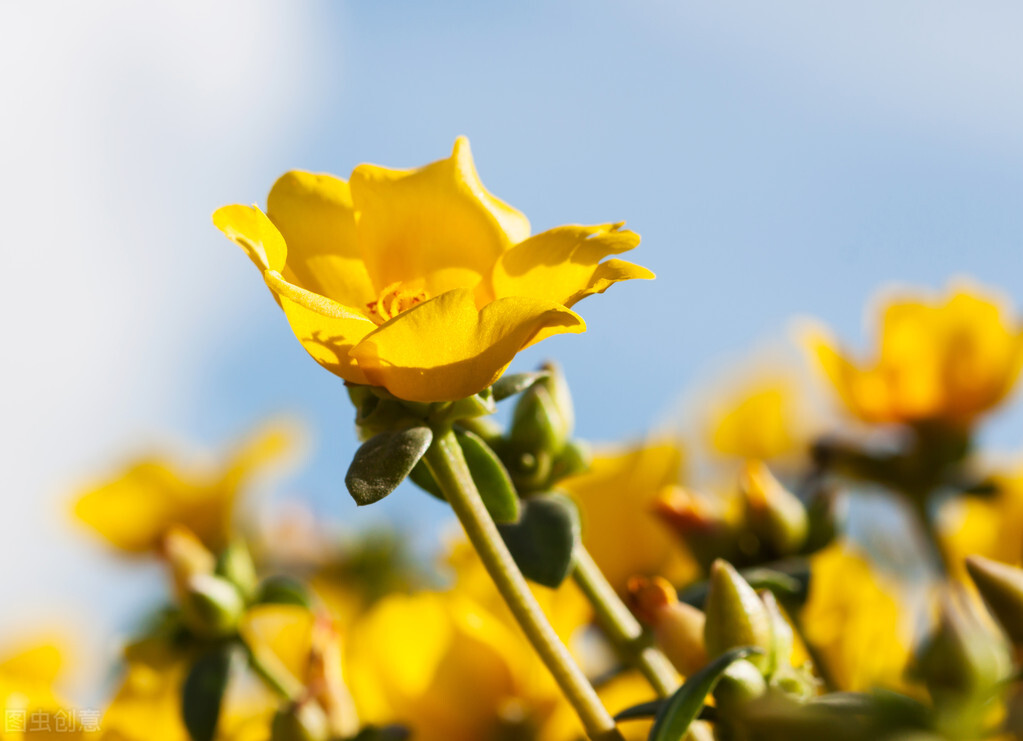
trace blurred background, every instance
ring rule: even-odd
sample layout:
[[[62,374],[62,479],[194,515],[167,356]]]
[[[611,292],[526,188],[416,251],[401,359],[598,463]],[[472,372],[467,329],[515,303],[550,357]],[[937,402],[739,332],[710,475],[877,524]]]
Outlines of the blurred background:
[[[129,457],[166,445],[222,448],[266,416],[284,411],[307,421],[313,442],[306,463],[267,488],[277,500],[295,498],[351,529],[392,521],[425,548],[448,523],[447,508],[409,490],[357,512],[342,481],[357,442],[343,384],[306,357],[246,257],[211,226],[211,212],[224,203],[263,203],[274,178],[292,167],[347,175],[360,161],[409,168],[447,156],[457,134],[469,136],[485,186],[529,216],[535,232],[560,224],[624,220],[644,238],[633,259],[659,274],[654,284],[626,284],[579,306],[589,333],[555,338],[519,356],[512,368],[526,371],[551,356],[563,363],[576,399],[579,436],[606,441],[636,438],[714,380],[787,337],[793,317],[817,316],[858,350],[869,346],[863,315],[879,288],[895,283],[942,289],[953,276],[969,276],[1023,305],[1023,6],[1009,1],[971,5],[945,1],[626,3],[591,1],[544,4],[394,3],[4,3],[0,8],[0,94],[7,112],[0,121],[0,196],[6,281],[0,297],[5,345],[0,402],[4,479],[0,511],[0,552],[6,597],[0,631],[49,624],[79,632],[101,652],[163,585],[146,565],[124,562],[70,521],[70,503],[82,485],[113,474]],[[1018,400],[985,425],[984,440],[1010,454],[1023,448],[1023,410]]]

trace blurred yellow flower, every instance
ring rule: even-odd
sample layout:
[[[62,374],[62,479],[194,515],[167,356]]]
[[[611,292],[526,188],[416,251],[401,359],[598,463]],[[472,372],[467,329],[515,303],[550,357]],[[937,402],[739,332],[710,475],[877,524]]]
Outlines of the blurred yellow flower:
[[[253,607],[244,616],[240,630],[246,643],[262,662],[284,680],[298,688],[309,686],[312,697],[319,701],[326,712],[332,729],[340,735],[351,735],[357,728],[357,718],[346,690],[340,682],[341,662],[340,645],[329,624],[299,605],[270,605]],[[105,739],[121,741],[190,741],[181,717],[181,686],[196,652],[160,638],[149,638],[127,647],[124,677],[106,711],[101,724]],[[262,741],[269,739],[272,714],[280,707],[280,699],[252,675],[239,674],[229,683],[216,738],[222,741]],[[317,667],[329,666],[326,677]]]
[[[726,458],[772,460],[803,451],[808,438],[799,403],[799,391],[793,379],[778,377],[756,378],[724,395],[711,405],[707,423],[707,436],[712,450]]]
[[[331,176],[292,171],[281,177],[270,191],[266,215],[256,207],[233,205],[217,210],[213,223],[245,250],[261,272],[302,345],[321,365],[349,382],[381,386],[402,399],[426,402],[456,400],[473,394],[494,383],[519,350],[553,334],[584,331],[584,321],[569,308],[581,299],[622,280],[654,277],[647,269],[617,259],[601,260],[636,247],[640,237],[616,224],[559,227],[531,237],[527,217],[488,193],[479,180],[466,138],[457,139],[451,157],[414,170],[393,170],[366,164],[356,167],[348,182]]]
[[[68,704],[55,690],[61,677],[66,649],[60,640],[42,639],[7,648],[0,655],[0,741],[20,741],[24,739],[66,739],[73,741],[89,737],[98,727],[99,716],[93,718],[91,709],[81,709]]]
[[[100,727],[102,741],[192,741],[183,721],[181,688],[187,673],[191,653],[183,652],[177,647],[158,639],[149,639],[129,647],[126,653],[127,663],[122,681],[103,715]],[[271,716],[277,708],[277,700],[269,692],[250,684],[242,688],[234,684],[228,688],[216,737],[217,741],[268,741]]]
[[[595,456],[589,471],[558,483],[577,503],[581,514],[583,543],[610,582],[620,594],[626,594],[628,578],[635,575],[659,575],[678,583],[693,575],[696,568],[686,557],[669,527],[654,511],[655,504],[663,494],[677,484],[681,472],[682,452],[673,442],[655,441],[630,448]]]
[[[1011,391],[1023,366],[1023,330],[992,292],[961,286],[950,291],[945,300],[930,300],[914,295],[885,303],[882,314],[877,360],[861,366],[851,359],[824,332],[813,332],[808,343],[848,410],[868,423],[912,423],[934,421],[960,427],[968,426],[980,415],[997,405]]]
[[[547,724],[566,729],[565,741],[583,736],[581,727],[550,675],[531,648],[473,552],[458,545],[450,558],[457,575],[450,590],[386,595],[352,626],[346,641],[346,675],[362,722],[379,724],[400,723],[409,727],[418,741],[487,741],[526,733],[553,740]],[[561,638],[571,645],[573,635],[590,620],[591,610],[574,585],[568,582],[557,591],[534,586],[534,592]],[[568,717],[560,717],[563,705]]]
[[[294,445],[295,433],[288,425],[271,424],[246,439],[218,466],[184,465],[157,457],[144,458],[133,463],[113,480],[91,488],[75,502],[74,511],[77,518],[96,531],[116,548],[134,554],[154,553],[165,533],[174,525],[184,526],[195,533],[210,550],[217,551],[226,544],[232,531],[232,521],[237,495],[256,473],[278,459]]]
[[[809,596],[801,617],[806,639],[815,649],[825,664],[823,668],[841,691],[864,691],[876,687],[905,690],[906,684],[903,675],[911,656],[911,628],[906,610],[897,597],[899,593],[897,585],[888,582],[846,542],[835,542],[810,557],[811,575]]]
[[[948,561],[966,583],[965,558],[971,555],[979,555],[1001,562],[1018,566],[1023,565],[1023,467],[1015,472],[994,477],[993,482],[997,490],[991,497],[957,497],[942,509],[940,521],[941,539]]]

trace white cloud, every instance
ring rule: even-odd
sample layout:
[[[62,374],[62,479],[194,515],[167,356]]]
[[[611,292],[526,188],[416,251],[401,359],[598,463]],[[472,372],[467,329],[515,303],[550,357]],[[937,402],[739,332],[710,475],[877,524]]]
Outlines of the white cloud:
[[[56,605],[80,604],[82,595],[56,591],[74,581],[79,592],[93,583],[98,557],[82,551],[82,541],[66,539],[65,503],[76,475],[104,461],[138,429],[149,430],[185,399],[203,348],[238,319],[239,308],[212,288],[236,283],[238,257],[226,242],[214,253],[207,248],[218,239],[208,220],[212,208],[229,198],[254,198],[252,182],[269,182],[263,172],[310,112],[315,74],[310,56],[322,43],[316,20],[295,6],[269,3],[89,3],[6,3],[0,6],[0,94],[6,114],[0,120],[0,207],[3,213],[4,286],[0,294],[4,343],[0,416],[3,420],[4,488],[0,496],[0,561],[5,565],[5,592],[52,614]],[[4,612],[8,624],[26,615]]]

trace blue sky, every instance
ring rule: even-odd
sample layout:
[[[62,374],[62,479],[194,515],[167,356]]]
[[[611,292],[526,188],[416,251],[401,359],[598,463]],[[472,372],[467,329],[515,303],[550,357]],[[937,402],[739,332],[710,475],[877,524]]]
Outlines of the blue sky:
[[[590,329],[585,335],[554,338],[520,356],[514,367],[524,370],[552,356],[564,365],[576,397],[580,435],[606,441],[635,437],[664,416],[681,393],[731,367],[767,338],[783,337],[793,316],[818,316],[856,347],[865,347],[864,308],[879,287],[896,282],[939,288],[960,274],[998,288],[1023,308],[1023,48],[1017,43],[1023,7],[1010,1],[971,5],[945,1],[817,3],[807,2],[346,3],[130,6],[100,3],[96,12],[4,8],[7,77],[0,90],[25,113],[3,124],[4,199],[10,233],[4,252],[18,279],[2,299],[6,331],[18,349],[7,372],[18,395],[3,402],[12,461],[0,556],[40,564],[13,579],[44,617],[73,608],[88,625],[111,636],[149,596],[150,572],[119,563],[65,522],[51,524],[79,481],[164,438],[220,446],[269,412],[290,411],[309,419],[317,445],[307,467],[277,487],[354,528],[381,517],[433,532],[447,518],[442,506],[407,490],[364,512],[348,503],[342,477],[355,446],[351,411],[341,384],[305,356],[245,256],[212,228],[208,215],[225,202],[262,202],[275,177],[292,167],[345,175],[360,161],[410,168],[447,155],[457,134],[468,134],[486,187],[530,216],[535,232],[559,224],[626,220],[644,239],[632,257],[659,274],[651,285],[621,285],[578,306]],[[1007,451],[1023,451],[1023,413],[1018,402],[989,426],[988,436]]]

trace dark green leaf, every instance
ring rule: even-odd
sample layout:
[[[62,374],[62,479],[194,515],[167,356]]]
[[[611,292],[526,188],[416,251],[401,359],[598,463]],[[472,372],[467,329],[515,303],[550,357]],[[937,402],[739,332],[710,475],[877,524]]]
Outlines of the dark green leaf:
[[[434,437],[430,427],[422,426],[395,431],[381,432],[362,445],[356,453],[345,479],[348,489],[356,503],[361,506],[378,501],[395,489],[407,476],[429,447]]]
[[[521,373],[505,375],[492,385],[491,389],[493,393],[493,397],[495,401],[499,401],[524,391],[537,382],[549,376],[546,372],[527,372]]]
[[[215,737],[223,699],[230,677],[236,654],[235,647],[231,645],[223,645],[218,648],[203,655],[193,664],[183,684],[182,695],[182,715],[185,727],[194,741],[211,741]]]
[[[276,604],[292,604],[302,606],[311,609],[313,605],[311,595],[303,583],[291,577],[282,575],[275,575],[264,580],[260,586],[256,602],[263,604],[269,603]]]
[[[724,672],[735,662],[753,654],[757,650],[749,647],[743,647],[730,650],[717,658],[687,680],[664,704],[658,713],[648,741],[682,741],[693,722],[699,715],[707,696],[711,693]]]
[[[522,511],[519,523],[498,525],[498,529],[523,575],[536,583],[553,588],[559,586],[571,570],[573,551],[579,535],[578,514],[574,504],[566,497],[556,494],[532,496],[522,502]]]
[[[410,731],[404,727],[396,725],[379,727],[369,726],[363,728],[351,741],[405,741],[411,737]]]
[[[619,721],[639,719],[647,719],[654,718],[667,700],[667,698],[660,698],[655,700],[638,704],[621,711],[614,716],[614,721]]]
[[[621,711],[613,717],[616,721],[637,720],[649,720],[654,718],[669,698],[658,698],[658,699],[636,705]],[[713,722],[717,720],[717,708],[704,704],[698,716],[698,720],[708,720]]]
[[[475,484],[492,518],[498,523],[514,523],[518,521],[520,513],[520,502],[515,488],[506,469],[498,457],[484,441],[473,433],[458,429],[455,434]]]

